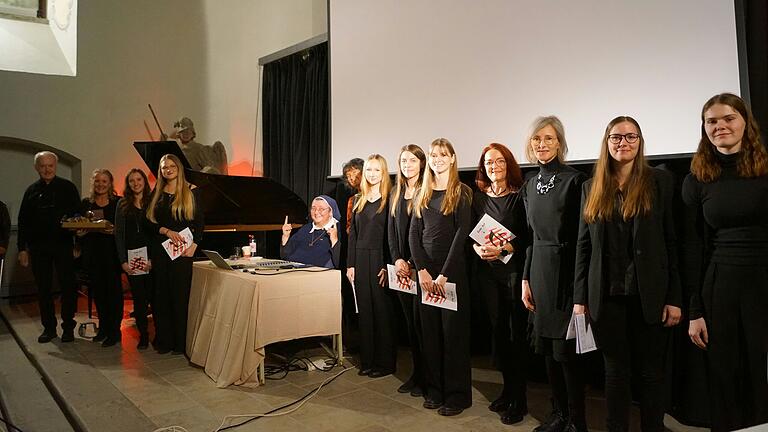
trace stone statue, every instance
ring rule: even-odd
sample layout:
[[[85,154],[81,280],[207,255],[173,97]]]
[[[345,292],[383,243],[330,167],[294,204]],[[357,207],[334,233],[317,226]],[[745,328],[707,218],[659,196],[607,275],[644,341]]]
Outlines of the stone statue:
[[[204,145],[194,141],[196,134],[193,122],[189,117],[183,117],[174,123],[174,129],[169,138],[178,140],[180,147],[193,170],[218,174],[228,174],[228,163],[225,146],[219,141],[216,141],[212,146]],[[162,137],[164,141],[167,137]]]

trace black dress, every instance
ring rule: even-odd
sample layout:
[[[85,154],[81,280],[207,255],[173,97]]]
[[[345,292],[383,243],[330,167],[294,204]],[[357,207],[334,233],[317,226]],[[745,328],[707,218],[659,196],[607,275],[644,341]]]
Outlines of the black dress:
[[[118,259],[114,234],[107,234],[99,232],[88,232],[81,240],[84,266],[90,278],[90,284],[89,289],[93,289],[93,296],[99,316],[99,334],[97,340],[103,337],[113,341],[119,341],[121,337],[120,327],[123,315],[123,301],[120,264]],[[112,197],[106,206],[100,206],[88,199],[82,200],[82,212],[92,211],[97,219],[104,219],[114,224],[118,197]]]
[[[575,254],[580,216],[581,187],[586,175],[562,163],[555,159],[541,166],[538,175],[529,179],[522,190],[526,206],[529,228],[532,232],[532,242],[527,251],[523,279],[528,280],[535,304],[535,311],[533,315],[533,342],[538,353],[544,355],[553,398],[553,411],[562,417],[567,418],[580,430],[586,429],[584,406],[584,366],[575,355],[575,340],[566,341],[565,336],[573,309],[573,289]]]
[[[386,269],[385,263],[388,262],[386,241],[387,237],[387,207],[378,212],[382,197],[373,202],[366,202],[361,212],[353,212],[349,238],[347,266],[355,269],[354,285],[359,313],[361,370],[370,369],[384,373],[394,373],[397,352],[395,338],[393,316],[393,294],[387,286],[380,286],[378,274],[381,269]]]
[[[193,242],[200,246],[204,227],[202,211],[199,206],[199,198],[195,192],[195,204],[193,220],[182,219],[177,221],[170,209],[175,195],[163,192],[154,209],[156,223],[148,222],[148,232],[152,233],[151,248],[155,288],[155,301],[153,308],[156,335],[155,339],[156,349],[161,352],[172,350],[176,353],[185,353],[188,306],[191,284],[193,258],[181,256],[172,261],[162,246],[167,237],[159,233],[161,226],[179,233],[185,228],[189,228],[193,235]]]
[[[485,261],[478,258],[479,268],[477,274],[477,283],[484,298],[489,319],[492,329],[493,353],[496,366],[502,373],[504,386],[501,397],[510,401],[521,411],[527,410],[526,385],[526,366],[529,352],[526,336],[528,312],[521,301],[521,283],[526,251],[530,241],[524,202],[520,193],[511,193],[501,197],[489,197],[485,192],[475,191],[472,204],[475,225],[486,213],[517,236],[511,242],[514,249],[511,259],[505,264],[500,260]]]
[[[147,247],[149,256],[149,238],[144,222],[146,214],[146,209],[138,209],[131,203],[126,202],[124,197],[118,202],[115,220],[115,239],[119,264],[128,263],[128,250]],[[129,284],[131,288],[135,319],[137,328],[142,336],[147,336],[148,326],[147,314],[149,305],[152,301],[153,289],[151,274],[142,275],[128,275]]]
[[[404,259],[413,269],[414,265],[408,241],[411,217],[407,211],[412,199],[406,199],[403,189],[397,202],[390,201],[390,206],[394,207],[394,215],[389,213],[388,236],[389,249],[393,265],[399,259]],[[405,318],[406,328],[410,345],[413,364],[413,370],[410,378],[407,382],[423,390],[424,382],[424,367],[421,347],[420,332],[420,321],[418,311],[419,297],[408,293],[398,292],[397,295]],[[393,190],[389,199],[393,199],[395,191]]]
[[[768,241],[768,176],[745,178],[738,175],[736,165],[740,154],[725,155],[715,152],[723,171],[719,179],[705,184],[689,174],[683,185],[683,198],[687,207],[686,257],[685,261],[690,305],[690,319],[705,318],[708,334],[707,358],[710,393],[710,414],[712,431],[721,431],[738,429],[768,422],[768,382],[766,375],[768,344]]]
[[[462,196],[456,209],[452,214],[443,215],[440,209],[446,191],[434,191],[428,207],[421,210],[421,218],[414,213],[412,217],[409,238],[410,247],[417,270],[426,269],[435,280],[442,273],[449,282],[456,283],[458,311],[451,311],[419,303],[427,388],[426,399],[451,408],[466,408],[472,405],[470,351],[470,301],[465,262],[465,246],[471,226],[471,190],[462,184]]]

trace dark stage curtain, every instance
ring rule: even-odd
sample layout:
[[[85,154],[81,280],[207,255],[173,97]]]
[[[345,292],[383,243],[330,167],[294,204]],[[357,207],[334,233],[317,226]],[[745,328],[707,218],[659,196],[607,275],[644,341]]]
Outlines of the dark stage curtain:
[[[264,175],[284,184],[309,204],[312,198],[323,192],[330,167],[328,55],[328,44],[326,42],[264,65],[263,94],[263,147]]]
[[[741,0],[743,4],[746,47],[750,91],[751,107],[758,123],[761,127],[762,136],[764,140],[768,139],[768,84],[768,35],[768,3],[764,0]],[[768,141],[763,143],[768,145]]]

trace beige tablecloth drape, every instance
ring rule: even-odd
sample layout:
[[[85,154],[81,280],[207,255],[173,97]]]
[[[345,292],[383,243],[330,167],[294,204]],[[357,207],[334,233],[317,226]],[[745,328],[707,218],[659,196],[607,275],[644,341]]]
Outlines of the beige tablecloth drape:
[[[270,275],[254,275],[237,271],[220,270],[207,261],[194,263],[192,283],[188,313],[187,350],[191,363],[204,367],[205,372],[221,388],[232,384],[258,386],[258,366],[263,362],[265,354],[264,347],[271,343],[307,337],[341,334],[341,276],[339,270],[319,271],[315,268],[304,271],[280,270],[260,270]]]

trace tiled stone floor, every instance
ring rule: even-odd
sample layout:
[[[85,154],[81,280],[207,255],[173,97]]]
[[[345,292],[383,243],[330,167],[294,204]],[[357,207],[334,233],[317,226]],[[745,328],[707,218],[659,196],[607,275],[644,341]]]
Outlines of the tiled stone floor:
[[[184,356],[160,355],[151,349],[136,351],[137,332],[131,319],[124,320],[122,344],[107,349],[78,336],[73,344],[61,344],[59,338],[49,344],[35,343],[40,330],[35,303],[11,305],[0,303],[0,311],[8,320],[30,355],[35,359],[60,394],[72,416],[88,431],[148,431],[176,425],[191,431],[213,431],[225,415],[234,414],[263,413],[301,397],[332,374],[342,370],[339,366],[331,372],[291,372],[283,380],[267,382],[265,386],[253,388],[231,386],[219,390],[201,369],[190,365]],[[358,376],[355,369],[345,372],[297,411],[286,416],[262,418],[232,430],[239,431],[356,431],[375,432],[398,431],[531,431],[549,411],[547,386],[534,384],[529,387],[530,414],[521,423],[511,426],[501,425],[498,415],[487,410],[488,400],[494,398],[500,389],[500,374],[487,367],[488,358],[473,358],[473,391],[474,405],[459,416],[446,418],[421,407],[422,399],[400,394],[395,391],[408,374],[409,362],[405,350],[400,350],[398,375],[374,379]],[[593,431],[603,430],[604,402],[600,394],[591,392],[588,398],[589,425]],[[673,431],[695,431],[700,429],[684,427],[667,416],[666,424]],[[86,320],[81,313],[77,320]],[[126,310],[132,309],[128,301]],[[352,366],[348,360],[344,366]]]

